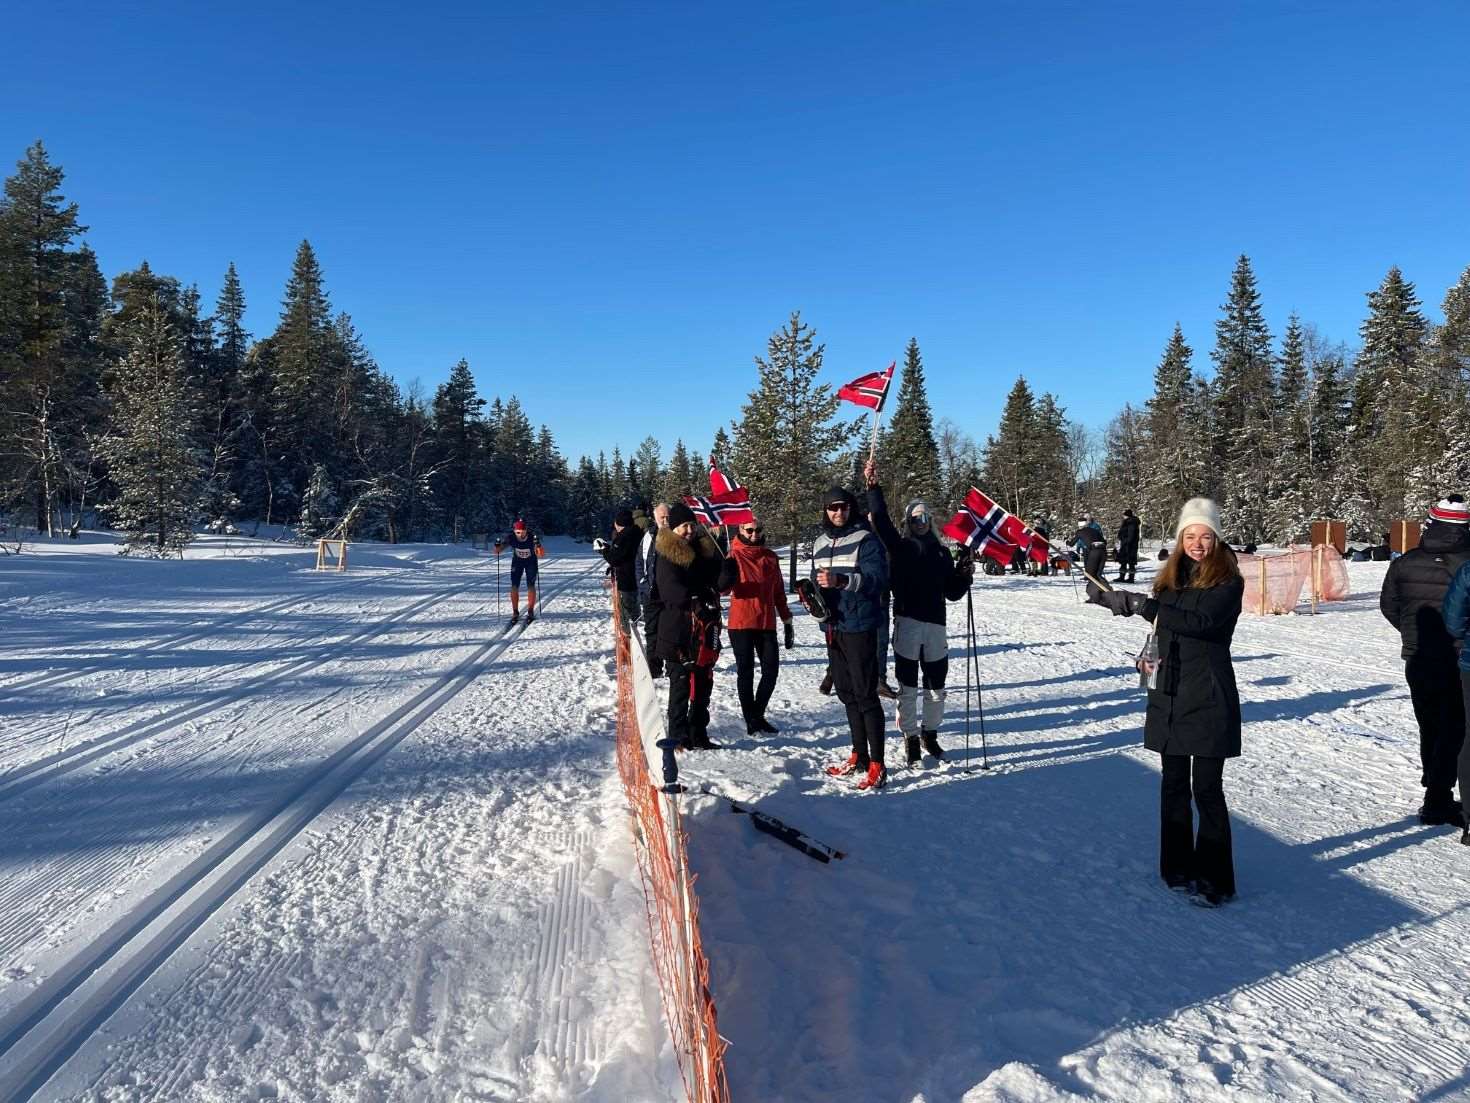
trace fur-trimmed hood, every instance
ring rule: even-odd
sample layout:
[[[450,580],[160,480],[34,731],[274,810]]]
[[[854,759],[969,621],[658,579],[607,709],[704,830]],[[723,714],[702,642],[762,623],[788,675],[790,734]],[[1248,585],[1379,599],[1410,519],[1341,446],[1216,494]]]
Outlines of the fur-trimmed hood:
[[[655,545],[657,555],[686,570],[695,562],[696,551],[701,558],[716,560],[721,557],[720,550],[708,533],[703,531],[699,532],[695,543],[691,544],[671,529],[658,530]]]

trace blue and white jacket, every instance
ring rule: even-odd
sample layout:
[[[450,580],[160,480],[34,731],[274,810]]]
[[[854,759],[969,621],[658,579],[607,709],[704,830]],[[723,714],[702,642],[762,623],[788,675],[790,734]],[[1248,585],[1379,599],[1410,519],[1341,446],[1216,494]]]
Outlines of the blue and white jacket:
[[[1470,647],[1464,647],[1470,623],[1470,562],[1458,569],[1451,582],[1445,596],[1441,610],[1445,628],[1459,651],[1459,667],[1461,671],[1470,671]],[[1444,692],[1453,692],[1453,687],[1449,687]]]
[[[882,598],[888,587],[888,564],[886,554],[879,540],[863,523],[854,497],[849,524],[836,530],[824,518],[823,533],[816,539],[812,554],[811,577],[815,580],[816,572],[823,568],[847,577],[844,589],[827,588],[822,591],[835,631],[860,632],[877,630],[884,617]]]

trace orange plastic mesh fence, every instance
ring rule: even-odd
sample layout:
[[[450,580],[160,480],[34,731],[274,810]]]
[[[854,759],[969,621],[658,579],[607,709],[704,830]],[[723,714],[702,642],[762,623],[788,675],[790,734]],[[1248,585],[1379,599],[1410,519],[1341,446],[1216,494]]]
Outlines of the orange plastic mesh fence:
[[[1245,582],[1244,611],[1259,615],[1290,612],[1306,597],[1309,601],[1314,594],[1318,603],[1345,599],[1349,593],[1348,575],[1342,557],[1332,545],[1319,545],[1313,548],[1293,548],[1287,552],[1269,556],[1239,555],[1239,565]]]
[[[689,1103],[730,1103],[723,1055],[727,1045],[718,1035],[715,1005],[709,987],[709,966],[701,944],[695,879],[689,870],[686,839],[676,797],[662,793],[654,782],[639,721],[635,689],[635,648],[642,663],[641,644],[626,637],[618,628],[617,594],[614,589],[612,626],[617,670],[617,755],[620,774],[629,804],[649,924],[650,945],[667,1022]]]

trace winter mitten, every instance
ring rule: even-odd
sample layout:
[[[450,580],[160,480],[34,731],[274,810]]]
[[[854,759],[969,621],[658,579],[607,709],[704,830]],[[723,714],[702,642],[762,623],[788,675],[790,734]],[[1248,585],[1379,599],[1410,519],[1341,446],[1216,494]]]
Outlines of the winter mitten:
[[[794,624],[789,620],[784,623],[784,647],[789,650],[794,647],[795,637]]]

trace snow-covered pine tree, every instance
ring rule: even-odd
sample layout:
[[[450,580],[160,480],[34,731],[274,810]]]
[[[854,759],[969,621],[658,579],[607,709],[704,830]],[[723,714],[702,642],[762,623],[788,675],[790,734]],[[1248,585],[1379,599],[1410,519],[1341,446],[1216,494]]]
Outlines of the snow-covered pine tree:
[[[186,380],[181,336],[174,331],[162,302],[141,305],[132,323],[128,354],[119,367],[113,391],[115,407],[114,430],[105,447],[111,477],[119,491],[111,506],[116,523],[127,534],[120,552],[160,557],[181,552],[193,537],[201,464],[194,442],[195,407]]]
[[[1154,390],[1143,411],[1145,438],[1145,467],[1140,503],[1136,508],[1146,536],[1172,538],[1172,526],[1179,509],[1187,499],[1209,492],[1210,432],[1206,421],[1208,390],[1192,368],[1193,349],[1186,343],[1181,326],[1177,322],[1154,374]]]
[[[983,489],[1007,509],[1019,516],[1028,516],[1042,508],[1036,461],[1037,425],[1035,397],[1022,375],[1009,391],[995,435],[986,440],[983,465]]]
[[[1280,373],[1277,381],[1274,426],[1275,449],[1271,458],[1266,515],[1267,536],[1278,544],[1302,541],[1309,534],[1312,473],[1307,461],[1309,446],[1308,380],[1304,334],[1299,317],[1293,312],[1283,336]]]
[[[1232,275],[1230,290],[1216,325],[1216,343],[1211,355],[1216,370],[1213,386],[1215,489],[1229,536],[1242,541],[1261,542],[1268,538],[1269,482],[1275,448],[1275,366],[1271,335],[1264,319],[1255,278],[1248,256],[1240,255]]]
[[[1424,427],[1418,420],[1425,415],[1420,391],[1429,381],[1425,378],[1427,325],[1413,286],[1396,266],[1390,268],[1379,288],[1368,293],[1369,312],[1359,332],[1364,342],[1356,360],[1349,446],[1363,458],[1363,484],[1368,502],[1367,520],[1376,535],[1386,531],[1389,521],[1405,516],[1410,507],[1408,473],[1424,459]]]
[[[692,467],[687,449],[680,438],[676,443],[667,469],[660,485],[657,497],[661,500],[671,503],[677,502],[680,497],[697,492],[703,493],[709,488],[703,471],[695,471]]]
[[[324,464],[315,464],[303,496],[302,511],[298,527],[298,536],[304,540],[315,540],[328,536],[339,520],[339,510],[338,499],[331,474]]]
[[[731,439],[722,425],[716,431],[709,453],[709,462],[728,474],[732,450]]]
[[[81,272],[67,246],[87,228],[79,224],[77,204],[68,202],[59,190],[65,174],[52,163],[41,141],[36,141],[17,164],[16,173],[5,180],[0,207],[0,411],[5,420],[6,499],[26,497],[34,504],[36,527],[47,535],[54,535],[65,457],[86,426],[85,409],[96,392],[98,379],[66,353],[68,329],[67,294]]]
[[[879,450],[880,467],[886,498],[892,512],[900,514],[909,500],[922,499],[936,512],[943,507],[939,504],[940,474],[938,447],[935,439],[932,411],[928,400],[921,354],[916,337],[911,339],[906,349],[898,395],[886,429],[882,432]]]
[[[732,452],[733,467],[750,490],[755,510],[766,519],[770,543],[790,542],[790,582],[793,587],[797,578],[798,542],[817,525],[818,500],[837,454],[852,437],[857,423],[834,422],[841,403],[831,385],[818,383],[825,347],[815,342],[815,331],[801,321],[800,312],[793,312],[788,322],[768,338],[767,356],[755,358],[760,380],[744,405],[742,417],[737,426]]]

